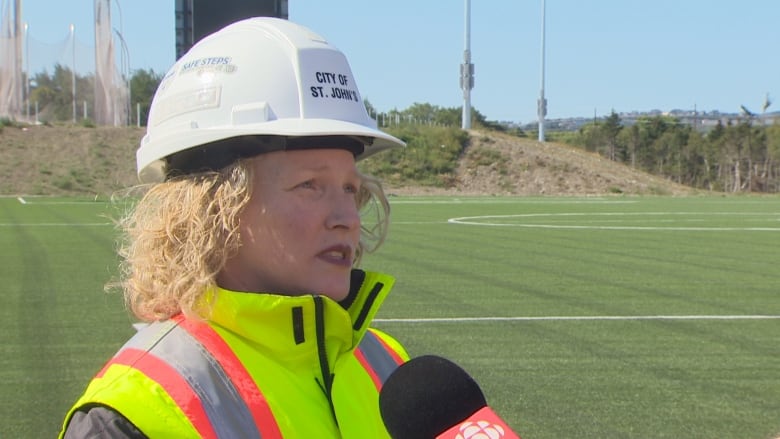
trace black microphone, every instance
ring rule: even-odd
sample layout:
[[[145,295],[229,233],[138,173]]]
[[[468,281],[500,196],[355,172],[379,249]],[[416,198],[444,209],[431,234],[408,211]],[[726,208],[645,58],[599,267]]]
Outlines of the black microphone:
[[[488,407],[483,392],[473,378],[463,369],[449,360],[433,355],[425,355],[413,359],[403,364],[390,375],[382,387],[379,397],[380,412],[386,427],[393,439],[446,439],[485,438],[520,439],[516,433]]]

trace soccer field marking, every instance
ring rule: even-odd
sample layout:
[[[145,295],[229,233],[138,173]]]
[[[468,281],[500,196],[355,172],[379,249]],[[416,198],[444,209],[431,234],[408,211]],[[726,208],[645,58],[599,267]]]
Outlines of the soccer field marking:
[[[775,232],[780,231],[780,227],[722,227],[718,226],[708,227],[668,226],[636,226],[602,225],[561,224],[527,223],[517,223],[509,221],[483,221],[490,219],[530,218],[559,217],[609,217],[672,216],[758,216],[775,216],[780,218],[780,213],[774,212],[767,213],[759,212],[594,212],[590,213],[576,212],[574,213],[543,213],[500,215],[488,215],[451,218],[446,221],[453,224],[500,227],[512,227],[581,230],[649,230],[656,231],[660,230],[667,231],[768,231]],[[672,220],[657,220],[667,222]],[[691,222],[691,220],[679,220]]]
[[[54,201],[46,200],[46,198],[40,198],[37,200],[33,200],[21,196],[15,197],[19,203],[23,205],[97,205],[106,204],[108,201],[100,200],[91,200],[69,201]]]
[[[533,199],[511,198],[499,198],[485,197],[483,198],[459,198],[437,199],[404,199],[402,200],[390,199],[390,204],[488,204],[585,204],[635,204],[639,202],[635,200],[613,200],[601,198],[575,199],[557,199],[553,198],[549,199]]]
[[[104,223],[0,223],[0,227],[96,227],[113,226],[113,224],[108,222]]]
[[[526,316],[504,317],[460,317],[438,318],[376,318],[372,321],[380,323],[451,323],[474,322],[502,322],[525,321],[628,321],[651,320],[773,320],[780,319],[780,315],[646,315],[644,316]]]

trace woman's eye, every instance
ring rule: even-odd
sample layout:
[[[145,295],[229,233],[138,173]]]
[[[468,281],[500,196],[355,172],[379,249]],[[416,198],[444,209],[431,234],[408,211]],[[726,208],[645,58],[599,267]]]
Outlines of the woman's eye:
[[[359,190],[357,186],[356,185],[348,184],[344,187],[346,193],[356,194],[358,191]]]
[[[306,188],[310,189],[315,187],[314,181],[312,180],[308,180],[304,182],[303,182],[298,185],[298,187],[302,188]]]

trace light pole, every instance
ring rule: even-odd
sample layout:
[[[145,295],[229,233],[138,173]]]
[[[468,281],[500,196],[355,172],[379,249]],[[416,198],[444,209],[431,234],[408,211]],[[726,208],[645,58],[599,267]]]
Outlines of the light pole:
[[[122,48],[123,55],[121,64],[122,74],[126,84],[128,92],[127,101],[127,125],[129,126],[131,122],[131,88],[130,65],[129,50],[125,41],[122,34],[118,31],[114,29],[120,41]]]
[[[71,23],[70,27],[72,43],[72,119],[75,124],[77,116],[76,109],[76,52],[75,29],[75,25]]]
[[[26,119],[29,124],[30,117],[30,81],[29,58],[29,24],[25,22],[24,26],[25,38],[25,95],[26,115]]]
[[[545,117],[547,113],[547,103],[544,92],[545,84],[545,8],[546,10],[545,0],[542,0],[541,17],[541,69],[540,96],[537,104],[538,118],[538,142],[545,142]]]
[[[121,5],[119,1],[120,0],[116,0],[117,10],[118,8],[119,14],[119,25],[120,33],[124,34],[123,33],[123,15]]]
[[[470,0],[465,0],[465,16],[464,55],[464,60],[461,65],[460,74],[460,83],[463,94],[464,100],[462,116],[462,129],[466,130],[471,128],[471,107],[470,92],[474,85],[474,66],[471,62],[470,43]]]
[[[131,71],[130,64],[129,49],[123,37],[124,33],[123,28],[123,14],[120,1],[116,0],[116,3],[119,14],[119,28],[118,35],[126,57],[123,60],[123,64],[126,60],[126,64],[123,68],[123,73],[127,87],[127,125],[130,126],[132,118],[131,114],[132,110],[132,104],[131,97],[132,93],[131,82]]]

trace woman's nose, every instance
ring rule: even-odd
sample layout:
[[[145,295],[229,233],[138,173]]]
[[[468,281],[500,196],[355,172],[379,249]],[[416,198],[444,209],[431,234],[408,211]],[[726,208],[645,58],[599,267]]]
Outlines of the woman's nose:
[[[330,228],[343,228],[351,230],[355,229],[359,229],[361,223],[361,219],[354,195],[347,193],[341,193],[331,198],[330,202],[330,213],[327,219],[327,226]]]

